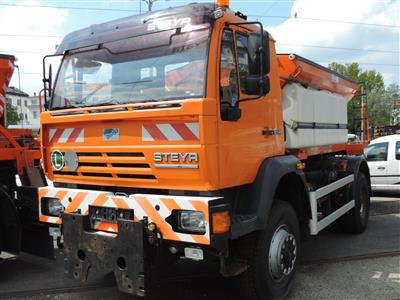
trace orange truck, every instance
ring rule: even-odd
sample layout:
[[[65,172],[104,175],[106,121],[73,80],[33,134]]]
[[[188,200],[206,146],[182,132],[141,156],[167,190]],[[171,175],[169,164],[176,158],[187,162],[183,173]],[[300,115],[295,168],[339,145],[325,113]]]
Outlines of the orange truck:
[[[218,2],[214,4],[194,4],[157,11],[92,26],[66,35],[56,52],[62,59],[53,88],[50,72],[44,76],[45,87],[52,96],[45,100],[48,110],[41,114],[41,137],[44,169],[54,186],[38,189],[40,220],[57,228],[63,239],[67,274],[84,282],[93,268],[114,272],[119,290],[142,297],[151,292],[153,276],[157,276],[157,267],[172,259],[191,259],[196,261],[219,260],[221,275],[238,277],[245,299],[266,299],[284,297],[292,286],[302,237],[316,234],[336,221],[345,232],[362,233],[367,225],[370,201],[370,178],[367,164],[362,156],[348,155],[347,134],[347,102],[359,92],[359,85],[341,75],[299,56],[275,53],[274,40],[259,22],[249,22],[243,13],[231,11],[227,3]],[[42,70],[47,70],[45,57]]]
[[[49,235],[49,225],[39,222],[39,212],[36,197],[32,197],[31,193],[35,194],[38,188],[46,185],[46,181],[40,162],[41,157],[40,146],[35,140],[30,129],[13,129],[7,128],[6,111],[6,91],[14,70],[16,58],[11,55],[0,54],[0,252],[5,251],[13,254],[17,254],[22,251],[49,257],[53,256],[53,239]],[[17,185],[16,178],[18,175],[22,185]]]

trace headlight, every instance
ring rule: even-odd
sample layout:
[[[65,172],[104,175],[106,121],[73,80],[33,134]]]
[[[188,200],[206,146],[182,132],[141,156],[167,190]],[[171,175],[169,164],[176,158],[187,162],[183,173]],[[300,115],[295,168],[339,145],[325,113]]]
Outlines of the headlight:
[[[205,220],[204,213],[199,211],[191,211],[187,210],[187,211],[183,210],[185,211],[180,211],[178,215],[178,226],[180,230],[202,234],[206,234],[206,225]]]
[[[42,210],[45,215],[57,216],[61,216],[64,210],[64,208],[60,200],[56,198],[44,197],[46,198],[42,198]]]

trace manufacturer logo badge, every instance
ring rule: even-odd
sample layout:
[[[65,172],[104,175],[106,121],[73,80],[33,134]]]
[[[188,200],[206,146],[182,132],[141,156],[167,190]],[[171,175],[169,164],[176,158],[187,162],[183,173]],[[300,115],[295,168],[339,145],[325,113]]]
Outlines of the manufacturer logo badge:
[[[70,149],[65,153],[64,158],[64,162],[65,166],[68,171],[75,171],[78,167],[78,157],[76,153],[73,149]]]
[[[64,166],[65,163],[63,154],[58,150],[56,150],[51,153],[51,162],[53,167],[56,171],[60,171]]]
[[[120,131],[119,128],[104,128],[103,131],[103,140],[108,141],[115,141],[119,140],[120,135]]]

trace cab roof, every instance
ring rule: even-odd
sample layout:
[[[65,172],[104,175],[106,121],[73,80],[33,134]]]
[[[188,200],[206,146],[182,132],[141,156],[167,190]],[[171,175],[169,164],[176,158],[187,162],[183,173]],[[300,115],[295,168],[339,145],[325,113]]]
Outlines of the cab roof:
[[[195,3],[187,5],[155,11],[123,18],[100,24],[91,25],[91,26],[71,33],[66,36],[56,51],[55,55],[61,55],[66,51],[79,48],[88,47],[108,42],[111,42],[127,38],[165,30],[165,25],[172,29],[182,27],[183,24],[187,24],[189,17],[191,25],[197,25],[212,22],[212,14],[216,8],[215,3],[203,3],[199,4]]]

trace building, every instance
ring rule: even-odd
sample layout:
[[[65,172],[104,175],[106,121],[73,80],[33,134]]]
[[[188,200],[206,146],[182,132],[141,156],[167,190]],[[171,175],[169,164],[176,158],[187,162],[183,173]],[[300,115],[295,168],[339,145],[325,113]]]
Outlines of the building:
[[[32,126],[38,126],[40,123],[39,97],[34,92],[34,95],[30,97],[28,94],[14,87],[10,86],[7,90],[6,96],[7,102],[11,103],[16,109],[21,118],[21,121],[19,125],[31,127]]]
[[[28,107],[28,116],[29,124],[31,125],[35,125],[39,126],[40,122],[40,115],[39,98],[36,94],[35,92],[34,95],[30,97],[29,96]],[[42,111],[44,110],[43,103],[42,104]]]

